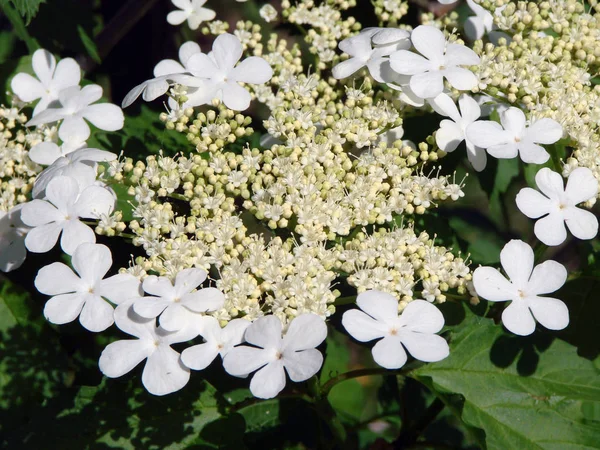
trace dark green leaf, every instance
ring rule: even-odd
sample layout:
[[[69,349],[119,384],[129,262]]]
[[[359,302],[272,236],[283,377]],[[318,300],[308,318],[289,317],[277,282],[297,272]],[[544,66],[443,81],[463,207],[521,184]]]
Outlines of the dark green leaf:
[[[18,12],[25,20],[27,26],[33,18],[37,13],[42,3],[45,3],[45,0],[10,0]]]
[[[78,25],[77,30],[82,43],[90,56],[96,63],[100,64],[102,61],[97,49],[96,45],[93,40],[86,32],[84,28],[80,25]]]

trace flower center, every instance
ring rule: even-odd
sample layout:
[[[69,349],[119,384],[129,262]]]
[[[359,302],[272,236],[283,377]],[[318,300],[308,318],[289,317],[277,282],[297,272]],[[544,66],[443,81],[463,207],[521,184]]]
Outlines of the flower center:
[[[518,143],[521,141],[521,138],[519,137],[515,137],[514,140],[517,144]]]
[[[283,356],[282,352],[278,351],[276,351],[275,356],[275,357],[277,360],[281,360]]]
[[[525,298],[526,296],[525,292],[522,290],[518,290],[519,297],[521,298]]]
[[[181,298],[177,297],[173,299],[174,304],[175,303],[179,303],[181,300]]]

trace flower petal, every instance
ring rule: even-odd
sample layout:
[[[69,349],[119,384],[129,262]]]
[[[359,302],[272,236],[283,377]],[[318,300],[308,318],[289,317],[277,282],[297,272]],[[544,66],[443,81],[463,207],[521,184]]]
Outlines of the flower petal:
[[[569,230],[576,238],[584,240],[593,239],[598,234],[598,219],[592,212],[576,207],[566,207],[563,211],[565,223]]]
[[[52,142],[42,142],[32,147],[28,154],[28,155],[31,160],[39,164],[44,165],[50,165],[60,157],[63,156],[58,145]]]
[[[133,298],[138,298],[142,295],[141,284],[138,278],[130,274],[124,273],[120,273],[100,281],[96,285],[95,292],[115,304],[119,304]]]
[[[106,376],[110,378],[117,378],[129,372],[150,355],[155,348],[150,341],[135,339],[137,340],[121,340],[111,343],[103,351],[99,360],[99,367],[101,372]]]
[[[549,199],[534,189],[526,187],[520,190],[516,197],[516,204],[520,211],[528,217],[534,219],[550,213],[553,205]]]
[[[527,139],[539,144],[553,144],[562,138],[563,132],[562,126],[555,120],[548,118],[543,118],[536,121],[527,128],[526,133]]]
[[[465,68],[457,67],[452,67],[446,69],[442,71],[443,76],[447,79],[451,86],[452,86],[458,90],[469,91],[477,86],[478,80],[475,74],[469,70]]]
[[[133,306],[133,310],[142,317],[150,319],[156,317],[161,314],[164,310],[172,304],[172,302],[163,299],[159,297],[143,297],[134,301]]]
[[[499,271],[491,267],[478,267],[473,274],[473,282],[475,290],[479,296],[489,301],[504,301],[511,300],[516,293],[516,290],[512,283],[505,278]]]
[[[485,169],[487,162],[487,155],[485,149],[473,145],[470,141],[466,140],[467,156],[469,161],[475,170],[479,172],[483,171]]]
[[[324,320],[316,314],[309,313],[305,313],[293,318],[283,339],[283,348],[287,351],[298,351],[310,349],[317,347],[324,341],[327,336],[327,327]]]
[[[96,240],[94,231],[88,226],[77,220],[69,220],[64,223],[63,231],[60,244],[64,252],[70,255],[74,253],[78,246],[84,243],[95,243]]]
[[[196,42],[192,41],[187,41],[181,45],[178,54],[179,59],[182,64],[186,67],[187,62],[192,55],[197,53],[201,53],[201,48]]]
[[[122,129],[124,124],[124,116],[121,108],[116,105],[109,103],[102,103],[88,106],[81,113],[84,118],[100,129],[107,131],[114,131]]]
[[[172,74],[179,73],[183,73],[187,70],[178,62],[172,59],[166,59],[159,62],[154,68],[153,73],[155,77],[160,77]]]
[[[23,205],[21,216],[21,220],[27,225],[34,227],[36,227],[54,222],[63,220],[65,218],[56,207],[49,202],[37,199],[35,199]]]
[[[377,320],[382,321],[394,319],[398,318],[398,300],[390,294],[380,291],[374,290],[370,290],[360,293],[357,297],[356,302],[359,307],[366,313]]]
[[[424,300],[420,300],[416,299],[409,303],[402,312],[399,323],[405,325],[405,329],[415,332],[424,333],[437,333],[444,327],[444,318],[440,310],[432,304]]]
[[[548,329],[553,330],[561,330],[567,327],[569,323],[569,312],[565,303],[558,299],[547,297],[539,297],[535,297],[527,298],[527,303],[535,319],[542,325]]]
[[[70,293],[55,296],[46,302],[44,309],[44,316],[49,322],[60,325],[74,321],[76,319],[84,305],[84,295],[77,293]]]
[[[536,323],[529,308],[524,301],[520,300],[518,301],[514,301],[502,312],[502,320],[505,327],[513,333],[522,336],[526,336],[532,334],[535,330]]]
[[[245,337],[246,341],[251,344],[264,348],[271,348],[279,345],[281,341],[282,325],[280,319],[272,314],[268,316],[263,316],[254,321],[250,327],[246,330]]]
[[[341,62],[335,66],[332,70],[332,74],[334,78],[339,80],[349,77],[359,70],[365,66],[365,61],[359,58],[351,58]]]
[[[100,332],[105,330],[111,326],[114,322],[114,311],[113,307],[99,296],[94,294],[85,294],[86,299],[85,303],[81,311],[79,319],[82,326],[92,332]]]
[[[467,126],[465,133],[468,140],[476,146],[487,149],[488,148],[506,142],[506,134],[499,123],[491,121],[477,121]]]
[[[112,254],[107,246],[100,244],[83,243],[74,251],[71,262],[72,266],[82,279],[92,287],[105,276],[112,264]]]
[[[440,149],[448,153],[454,151],[464,139],[464,135],[461,127],[451,120],[443,120],[440,124],[440,129],[438,129],[435,135],[436,143]]]
[[[398,51],[390,55],[390,67],[399,74],[406,75],[410,75],[421,74],[429,71],[434,68],[431,62],[425,58],[407,50],[398,50]]]
[[[488,153],[492,156],[499,159],[512,159],[518,155],[518,147],[515,143],[509,142],[510,143],[505,143],[497,145],[492,146],[487,149]]]
[[[249,92],[244,88],[238,84],[234,82],[227,82],[222,89],[222,99],[224,104],[230,109],[237,111],[242,111],[246,109],[250,106],[251,96]]]
[[[39,49],[34,52],[32,59],[32,63],[33,71],[40,80],[44,87],[48,88],[51,83],[56,66],[56,61],[54,56],[48,51],[44,49]]]
[[[181,354],[181,359],[184,365],[193,370],[202,370],[209,366],[212,363],[219,353],[219,348],[215,343],[211,342],[192,346],[186,349]]]
[[[53,295],[69,293],[78,291],[82,286],[81,280],[69,267],[64,264],[59,262],[56,262],[49,265],[42,267],[38,272],[34,282],[35,286],[39,292],[48,295]]]
[[[75,202],[80,192],[79,186],[76,180],[73,177],[59,176],[50,181],[46,189],[46,195],[49,201],[59,209],[63,213],[68,213],[72,206]]]
[[[219,69],[228,73],[232,70],[241,57],[243,52],[241,41],[235,35],[228,33],[223,33],[217,37],[213,43],[212,50],[213,56]]]
[[[558,213],[552,213],[536,221],[534,228],[535,235],[540,241],[546,245],[551,246],[559,245],[565,241],[567,237],[567,233],[565,227],[564,216]]]
[[[176,276],[174,286],[176,292],[175,295],[179,298],[195,289],[199,286],[206,280],[207,276],[207,272],[201,269],[197,268],[190,268],[179,271]]]
[[[134,300],[130,300],[121,304],[115,308],[114,313],[115,324],[121,331],[152,343],[153,349],[156,338],[155,328],[155,320],[142,317],[135,312],[133,308]]]
[[[517,144],[521,160],[526,163],[543,164],[549,160],[550,156],[548,152],[542,147],[529,141],[523,140]]]
[[[565,190],[567,196],[572,205],[576,205],[596,197],[598,190],[598,181],[594,176],[590,169],[583,167],[579,167],[572,171],[569,176]]]
[[[407,360],[407,354],[397,337],[385,337],[385,338],[376,343],[372,350],[372,354],[375,362],[382,367],[389,369],[397,369],[403,366]]]
[[[563,179],[561,175],[546,167],[539,170],[536,174],[535,178],[536,184],[539,190],[551,199],[561,201],[564,191]]]
[[[278,360],[268,364],[257,372],[252,378],[250,385],[250,390],[255,397],[266,399],[275,397],[284,388],[286,383],[284,368],[282,361]]]
[[[449,346],[445,339],[435,334],[411,332],[409,331],[401,331],[399,335],[402,344],[406,349],[415,359],[426,362],[436,362],[446,358],[449,354]]]
[[[31,102],[42,97],[47,93],[41,82],[29,74],[23,73],[17,73],[11,81],[11,89],[19,98],[25,102]]]
[[[273,70],[267,61],[260,57],[253,56],[247,58],[241,62],[230,72],[229,77],[232,81],[243,82],[253,84],[263,84],[270,80],[273,74]]]
[[[199,313],[201,312],[214,311],[222,308],[225,302],[225,297],[223,293],[217,289],[212,287],[205,288],[193,293],[187,294],[182,297],[181,301],[184,306],[192,311]]]
[[[434,110],[439,114],[444,116],[449,117],[455,122],[459,122],[461,119],[461,115],[456,105],[450,96],[449,97],[446,93],[442,93],[432,99],[429,99],[428,101]]]
[[[25,245],[30,252],[39,253],[43,253],[47,252],[54,247],[63,228],[64,222],[54,222],[39,226],[31,230],[27,235],[25,241]]]
[[[526,119],[525,115],[521,109],[515,107],[511,107],[507,109],[507,110],[500,114],[501,123],[505,130],[510,131],[513,135],[518,137],[522,137],[524,133],[526,123]]]
[[[462,118],[464,124],[468,123],[472,123],[478,119],[481,115],[481,109],[478,103],[474,98],[467,94],[461,94],[458,100],[459,105]]]
[[[64,58],[57,64],[52,83],[52,87],[57,91],[73,86],[79,85],[81,78],[81,70],[79,64],[72,58]]]
[[[283,363],[290,379],[295,382],[301,382],[307,380],[319,371],[323,363],[323,356],[320,351],[314,348],[296,352],[293,351],[284,353],[283,359]]]
[[[165,345],[159,345],[157,349],[148,358],[142,374],[142,382],[149,393],[159,396],[165,395],[182,389],[187,383],[190,377],[190,370],[181,363],[179,353]]]
[[[445,52],[444,61],[446,65],[450,67],[455,66],[474,66],[480,64],[480,57],[472,50],[464,45],[449,43],[445,47]]]
[[[556,291],[562,287],[567,279],[567,271],[563,265],[553,260],[547,260],[534,268],[527,287],[527,292],[529,296],[551,293]]]
[[[170,332],[174,332],[182,329],[188,325],[190,311],[185,308],[182,305],[175,303],[168,305],[159,318],[159,322],[161,327]]]
[[[270,362],[274,361],[274,355],[271,355],[271,352],[256,348],[245,346],[240,346],[232,349],[225,357],[223,361],[224,369],[230,374],[236,376],[243,376],[253,372],[262,367]]]
[[[250,321],[243,319],[233,319],[222,329],[220,331],[220,339],[223,346],[220,353],[224,357],[234,346],[243,342],[245,331],[251,325]],[[209,339],[203,335],[207,340]]]
[[[503,248],[500,254],[500,258],[503,269],[507,274],[515,289],[524,289],[527,284],[533,269],[534,261],[534,253],[531,247],[521,240],[510,240]]]
[[[167,19],[166,17],[168,23],[172,25],[179,25],[186,21],[190,14],[186,11],[177,10],[169,13],[168,12]]]
[[[143,288],[145,292],[151,295],[159,297],[171,298],[175,298],[176,294],[175,289],[169,279],[165,277],[158,277],[154,275],[150,275],[144,279],[143,284]]]
[[[384,337],[387,333],[387,328],[385,324],[374,319],[362,312],[357,310],[349,310],[344,313],[342,317],[342,324],[346,330],[352,337],[361,342],[365,342]]]
[[[424,56],[430,60],[441,60],[444,54],[446,46],[446,39],[442,31],[432,26],[422,25],[413,30],[411,36],[411,40],[414,47]]]

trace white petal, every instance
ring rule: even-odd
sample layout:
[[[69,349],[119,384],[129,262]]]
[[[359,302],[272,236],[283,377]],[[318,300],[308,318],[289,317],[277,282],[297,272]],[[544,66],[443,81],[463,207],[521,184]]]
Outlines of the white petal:
[[[117,155],[113,153],[98,149],[92,148],[85,148],[76,151],[69,155],[69,159],[74,162],[83,162],[87,161],[100,162],[104,162],[111,161],[117,159]]]
[[[119,340],[108,345],[103,351],[99,360],[99,367],[101,372],[106,376],[110,378],[114,378],[119,377],[129,372],[150,355],[154,349],[154,347],[151,342],[143,340]]]
[[[451,86],[452,86],[458,90],[470,90],[477,86],[478,80],[474,73],[467,69],[458,67],[452,67],[446,69],[442,71],[443,76],[447,79]]]
[[[367,31],[363,30],[359,35],[342,40],[338,45],[339,49],[353,57],[357,57],[366,61],[371,53],[372,49],[371,40],[372,30]]]
[[[223,33],[216,38],[212,45],[213,56],[219,68],[225,72],[229,73],[240,59],[242,55],[243,50],[241,42],[235,35],[228,33]]]
[[[172,59],[166,59],[159,62],[154,68],[153,73],[155,77],[160,77],[165,76],[170,74],[181,73],[186,72],[186,69],[178,62]]]
[[[502,312],[502,320],[505,327],[513,333],[522,336],[526,336],[532,334],[535,330],[535,321],[530,310],[526,305],[524,301],[514,301]]]
[[[225,301],[225,297],[223,293],[217,289],[212,287],[205,288],[193,293],[185,295],[181,300],[182,304],[187,308],[197,313],[217,310],[223,307]]]
[[[38,290],[40,292],[47,295],[54,295],[68,293],[77,291],[81,288],[82,284],[80,279],[69,267],[64,264],[59,262],[55,262],[40,269],[34,281],[35,286]]]
[[[80,192],[79,186],[76,180],[71,177],[59,176],[50,181],[46,189],[46,195],[49,201],[53,204],[63,213],[67,213],[75,202]]]
[[[224,369],[230,374],[236,376],[242,376],[251,373],[274,360],[274,355],[270,355],[270,352],[264,350],[246,346],[240,346],[232,349],[225,357],[223,361]]]
[[[267,61],[260,57],[253,56],[245,59],[236,66],[230,73],[230,79],[234,81],[256,84],[263,84],[270,80],[273,74],[273,70]]]
[[[469,39],[473,41],[482,38],[485,33],[484,25],[482,20],[476,16],[471,16],[466,19],[464,23],[464,30],[466,35]]]
[[[561,175],[547,168],[541,168],[536,174],[535,179],[537,186],[545,195],[551,199],[561,201],[564,191],[563,179]]]
[[[411,40],[414,46],[422,55],[431,60],[440,60],[444,54],[446,43],[445,35],[438,29],[432,26],[422,25],[414,29],[411,35]]]
[[[79,319],[82,326],[92,332],[100,332],[105,330],[111,326],[114,322],[114,311],[113,307],[99,296],[92,294],[87,294],[85,303],[81,311]]]
[[[514,143],[507,143],[496,145],[487,148],[487,152],[492,156],[499,159],[512,159],[518,155],[518,146]]]
[[[124,273],[119,273],[101,281],[96,284],[95,292],[115,304],[119,304],[124,302],[127,300],[140,297],[142,293],[140,281],[133,275]]]
[[[525,115],[521,109],[515,107],[511,107],[500,115],[501,123],[505,130],[509,131],[515,136],[522,137],[524,133],[526,123],[526,119]]]
[[[415,332],[424,333],[437,333],[444,327],[444,318],[440,310],[432,304],[423,300],[414,300],[406,306],[401,315],[399,323],[405,325],[405,329]]]
[[[211,79],[215,77],[219,72],[219,68],[216,66],[214,61],[208,55],[201,53],[197,53],[190,56],[187,63],[187,67],[192,73],[198,77],[203,78],[207,78]]]
[[[435,135],[436,143],[440,149],[446,152],[453,152],[464,139],[463,130],[455,122],[448,120],[443,120],[440,124],[440,128]]]
[[[78,220],[67,220],[64,225],[60,243],[63,251],[71,256],[80,244],[87,243],[95,243],[96,238],[92,229]]]
[[[566,281],[567,277],[567,271],[563,265],[553,260],[547,260],[534,268],[527,287],[527,292],[529,296],[551,293],[556,291],[562,287]]]
[[[511,240],[505,245],[500,254],[500,258],[503,269],[507,274],[510,280],[516,289],[523,289],[526,285],[532,272],[534,263],[534,253],[531,247],[521,240]]]
[[[189,318],[190,312],[185,308],[179,304],[174,303],[168,306],[162,313],[159,318],[159,322],[161,327],[170,332],[178,331],[182,329],[188,325]]]
[[[543,118],[536,121],[527,128],[526,135],[528,139],[540,144],[553,144],[562,138],[563,132],[562,126],[554,120],[549,118]]]
[[[31,230],[26,237],[25,244],[28,250],[35,253],[43,253],[47,252],[54,247],[62,230],[64,222],[55,222],[39,226]]]
[[[52,82],[52,86],[55,90],[59,91],[66,88],[79,85],[81,78],[81,70],[79,65],[73,58],[63,58],[57,65]]]
[[[417,74],[412,76],[410,82],[410,89],[418,96],[425,99],[435,97],[443,91],[443,77],[441,72],[436,70],[437,71],[433,71]]]
[[[458,44],[448,43],[446,46],[444,61],[447,66],[475,66],[480,64],[480,58],[473,50],[463,45]]]
[[[553,208],[553,206],[550,200],[534,189],[526,187],[520,190],[516,197],[516,204],[520,211],[528,217],[534,219],[538,218],[551,212]]]
[[[246,331],[245,336],[246,341],[251,344],[264,348],[268,348],[276,346],[281,342],[282,325],[280,319],[273,315],[259,317]]]
[[[546,245],[551,246],[559,245],[565,241],[567,237],[567,233],[565,228],[565,224],[563,215],[556,213],[552,213],[547,216],[536,221],[534,228],[534,233],[539,240]]]
[[[399,339],[395,337],[386,337],[375,344],[372,350],[372,354],[375,362],[382,367],[389,369],[397,369],[403,366],[407,360],[407,356],[406,352],[401,344]]]
[[[195,289],[199,286],[206,280],[207,276],[207,272],[201,269],[197,268],[191,268],[182,270],[177,273],[174,285],[177,297],[181,297]]]
[[[593,239],[598,234],[598,220],[592,212],[576,207],[566,207],[563,211],[565,223],[569,230],[576,238],[584,240]]]
[[[250,321],[243,319],[232,319],[221,331],[221,343],[224,347],[221,351],[222,356],[226,355],[234,346],[240,344],[243,340],[246,329],[251,325]]]
[[[386,45],[398,42],[404,40],[408,41],[410,38],[410,33],[409,31],[396,28],[383,28],[378,31],[372,38],[372,43],[379,46],[382,45]]]
[[[155,319],[147,319],[140,316],[135,312],[132,306],[135,300],[130,300],[121,304],[115,308],[114,313],[115,324],[121,331],[152,343],[152,348],[154,348],[154,343],[156,339],[155,326]]]
[[[413,75],[428,72],[434,68],[431,62],[425,58],[407,50],[398,50],[398,51],[390,55],[390,65],[393,70],[399,74],[408,75]]]
[[[529,141],[524,140],[517,144],[521,160],[526,163],[543,164],[549,160],[550,156],[548,152],[542,147]]]
[[[50,203],[39,199],[35,199],[23,205],[21,216],[21,220],[27,225],[35,227],[64,219],[63,215]]]
[[[74,251],[71,262],[74,269],[78,273],[82,280],[93,286],[105,276],[112,264],[112,256],[109,248],[101,244],[83,243]]]
[[[151,354],[148,358],[142,374],[142,382],[148,392],[154,395],[161,396],[180,390],[186,385],[190,377],[190,370],[181,363],[179,353],[165,345],[159,345],[155,352]]]
[[[334,67],[332,71],[333,77],[336,79],[343,79],[349,77],[360,69],[365,66],[365,61],[359,58],[351,58],[347,60],[342,62],[341,62]]]
[[[572,171],[569,176],[565,190],[567,196],[572,205],[575,205],[589,200],[597,196],[598,190],[598,181],[594,176],[590,169],[583,167],[579,167]]]
[[[184,350],[181,355],[181,359],[184,365],[193,370],[202,370],[209,366],[212,363],[219,353],[217,345],[211,342],[192,346]]]
[[[72,293],[70,294],[64,294],[55,296],[46,302],[44,309],[44,317],[50,322],[59,325],[72,322],[76,319],[84,305],[84,294]]]
[[[33,70],[42,83],[45,87],[49,87],[56,67],[56,61],[54,57],[51,53],[44,49],[39,49],[34,52],[32,59],[32,64]]]
[[[437,96],[433,98],[428,100],[428,101],[432,107],[438,114],[449,117],[455,122],[459,122],[461,120],[461,116],[456,105],[452,99],[446,93],[442,93]]]
[[[530,298],[527,298],[527,303],[535,319],[542,325],[548,329],[553,330],[561,330],[567,327],[569,323],[569,312],[565,303],[558,299],[546,297],[534,297]]]
[[[165,94],[169,89],[170,85],[168,80],[172,77],[163,76],[148,81],[143,92],[142,97],[146,102],[150,102]]]
[[[490,301],[506,301],[512,299],[516,292],[515,287],[496,269],[489,267],[478,267],[473,274],[473,282],[475,290],[480,297]]]
[[[255,374],[250,383],[250,390],[255,397],[266,399],[275,397],[284,388],[286,383],[285,374],[282,362],[279,360],[270,363]]]
[[[62,154],[58,145],[52,142],[42,142],[32,147],[28,154],[28,155],[31,160],[39,164],[44,165],[48,165],[52,164],[55,160],[62,156]]]
[[[234,82],[227,82],[222,89],[222,95],[223,103],[230,109],[237,111],[242,111],[248,108],[250,104],[251,100],[251,95],[246,89]]]
[[[293,318],[283,339],[283,348],[287,351],[299,351],[314,348],[321,344],[325,339],[327,335],[327,327],[324,320],[316,314],[309,313],[305,313]]]
[[[145,90],[147,86],[148,82],[143,82],[130,90],[124,98],[121,104],[122,108],[126,108],[132,104]]]
[[[479,172],[483,171],[485,169],[487,161],[487,155],[485,149],[473,145],[470,141],[466,140],[467,156],[469,161],[475,170]]]
[[[109,103],[102,103],[89,106],[82,112],[83,117],[89,121],[98,128],[107,131],[114,131],[122,129],[124,124],[124,116],[122,110],[116,105]]]
[[[406,349],[415,359],[426,362],[436,362],[446,358],[449,354],[449,346],[445,339],[435,334],[400,331],[400,340]]]
[[[301,382],[307,380],[319,371],[323,362],[323,355],[317,350],[313,348],[298,352],[285,352],[283,358],[283,364],[291,380],[295,382]]]
[[[196,42],[192,41],[187,41],[181,45],[178,54],[180,62],[185,66],[187,62],[192,55],[197,53],[201,53],[201,48]]]
[[[506,142],[506,134],[499,123],[491,121],[477,121],[467,126],[465,133],[468,140],[476,146],[483,148],[486,148]]]
[[[133,304],[133,309],[136,313],[145,318],[154,318],[163,312],[166,308],[172,304],[172,302],[163,299],[159,297],[143,297],[136,300]]]
[[[11,89],[19,98],[25,102],[31,102],[42,97],[47,93],[41,82],[28,74],[24,73],[19,73],[11,80]]]
[[[185,21],[186,21],[190,14],[188,12],[184,11],[176,10],[178,11],[173,11],[168,14],[167,17],[167,22],[172,25],[179,25]]]
[[[472,123],[478,119],[481,115],[481,109],[479,105],[476,100],[467,94],[461,94],[458,101],[460,108],[461,116],[462,114],[463,123]]]
[[[168,278],[164,277],[159,277],[151,275],[144,279],[143,284],[143,288],[146,293],[159,297],[164,297],[168,298],[172,297],[176,297],[175,289]]]
[[[380,338],[386,335],[387,331],[387,328],[384,323],[379,322],[363,312],[356,310],[349,310],[344,313],[342,317],[342,324],[348,333],[354,338],[361,342],[365,342]]]
[[[62,108],[54,108],[50,109],[46,109],[38,114],[26,123],[26,126],[34,126],[51,123],[55,122],[64,118],[64,112]]]
[[[390,294],[381,291],[373,290],[369,290],[358,295],[356,301],[357,305],[366,313],[375,319],[381,321],[382,321],[398,318],[398,300]]]

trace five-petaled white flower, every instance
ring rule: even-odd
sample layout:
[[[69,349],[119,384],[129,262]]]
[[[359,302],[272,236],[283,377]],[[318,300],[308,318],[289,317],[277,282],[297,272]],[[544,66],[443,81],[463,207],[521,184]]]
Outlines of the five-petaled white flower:
[[[117,274],[103,280],[112,265],[112,258],[110,250],[106,246],[99,244],[84,243],[79,245],[73,254],[71,262],[75,272],[65,264],[58,262],[53,263],[40,269],[35,279],[35,286],[41,293],[54,296],[47,301],[44,310],[44,315],[49,322],[56,324],[64,324],[74,321],[79,315],[79,320],[82,326],[91,331],[98,332],[105,330],[113,324],[113,308],[105,299],[115,304],[119,304],[133,297],[138,297],[141,293],[139,280],[131,274]]]
[[[210,56],[203,53],[196,53],[190,56],[187,62],[187,67],[197,81],[195,83],[189,82],[189,86],[198,88],[198,92],[191,95],[186,104],[196,106],[209,103],[216,98],[222,100],[226,107],[235,110],[244,110],[249,107],[251,99],[250,93],[238,83],[242,82],[252,84],[263,84],[272,78],[273,71],[270,65],[261,57],[253,56],[246,58],[238,64],[243,52],[242,44],[237,36],[227,33],[223,33],[214,40]]]
[[[24,223],[32,227],[25,240],[25,245],[29,251],[37,253],[45,253],[54,247],[60,234],[62,233],[60,245],[64,252],[71,255],[81,243],[94,243],[96,239],[94,231],[78,219],[82,218],[97,219],[103,214],[109,215],[114,207],[115,199],[111,192],[104,187],[92,185],[82,190],[75,178],[64,176],[59,176],[50,181],[46,189],[46,200],[34,199],[23,207],[21,217]]]
[[[440,114],[447,116],[452,120],[441,120],[440,127],[435,136],[437,145],[445,152],[453,152],[464,139],[466,146],[468,158],[476,171],[481,171],[485,168],[487,160],[485,150],[474,145],[470,140],[466,138],[465,133],[467,126],[476,121],[481,115],[481,109],[477,102],[473,98],[466,94],[462,94],[459,98],[458,102],[460,107],[460,112],[452,99],[447,94],[443,93],[429,101],[434,110]]]
[[[342,318],[342,323],[348,333],[358,341],[365,342],[382,338],[372,349],[373,358],[377,364],[388,369],[396,369],[401,367],[407,362],[407,355],[405,349],[415,358],[422,361],[431,362],[439,361],[447,357],[449,353],[449,348],[446,340],[435,334],[441,330],[444,325],[444,317],[437,307],[424,300],[414,300],[407,305],[400,316],[398,312],[398,300],[391,295],[380,291],[371,290],[359,294],[356,301],[361,311],[355,309],[345,312]]]
[[[208,8],[203,7],[207,0],[171,0],[174,6],[180,9],[170,12],[167,16],[168,23],[172,25],[181,25],[186,19],[190,29],[196,30],[202,22],[213,20],[216,15],[215,11]]]
[[[242,319],[235,319],[228,322],[223,329],[215,317],[203,316],[197,320],[199,327],[199,334],[204,338],[205,342],[201,344],[195,345],[184,350],[181,355],[181,359],[184,365],[194,370],[202,370],[209,366],[219,354],[223,359],[229,351],[235,346],[243,342],[244,332],[251,325],[250,321]]]
[[[389,81],[389,55],[397,50],[410,48],[409,31],[392,28],[366,28],[358,35],[342,40],[339,44],[339,48],[350,56],[350,58],[340,63],[333,68],[333,74],[334,78],[339,79],[347,78],[359,70],[363,67],[367,67],[371,76],[378,82],[384,82]]]
[[[34,198],[39,198],[43,197],[46,189],[51,180],[59,176],[68,176],[76,179],[81,189],[91,185],[95,182],[97,163],[111,161],[118,157],[113,153],[102,150],[90,148],[84,148],[72,152],[58,158],[49,166],[39,174],[35,181],[32,193]]]
[[[562,126],[554,120],[549,118],[542,118],[528,125],[525,115],[519,108],[511,107],[500,114],[501,125],[493,121],[477,121],[469,125],[466,130],[466,136],[474,145],[486,149],[489,154],[497,158],[513,158],[519,155],[522,161],[527,163],[544,164],[549,158],[549,154],[540,144],[551,144],[557,142],[562,137],[563,131]]]
[[[19,204],[7,211],[0,210],[0,271],[9,272],[20,267],[26,258],[26,250],[24,242],[26,236],[30,228],[21,221],[21,212],[24,204]]]
[[[590,169],[581,167],[574,170],[570,174],[565,189],[562,176],[548,168],[543,168],[537,172],[535,179],[538,188],[542,193],[528,187],[521,190],[516,197],[516,203],[519,209],[527,216],[533,219],[544,217],[536,221],[534,231],[537,238],[546,245],[554,246],[563,243],[567,236],[565,225],[577,239],[593,239],[598,233],[598,220],[592,212],[576,207],[576,205],[596,197],[598,190],[598,181],[594,176]]]
[[[327,333],[327,328],[323,319],[313,313],[307,313],[294,317],[282,339],[282,323],[277,317],[272,315],[260,317],[246,330],[244,338],[250,344],[260,348],[250,347],[245,345],[236,347],[229,351],[225,357],[223,363],[225,370],[233,376],[243,376],[258,370],[254,375],[250,383],[250,390],[255,397],[264,398],[274,398],[285,386],[286,382],[285,371],[293,382],[299,382],[304,381],[316,374],[321,367],[323,360],[322,354],[315,348],[325,340]]]
[[[39,49],[34,52],[32,59],[33,70],[37,77],[37,79],[26,73],[19,73],[12,79],[11,84],[12,91],[22,100],[26,102],[31,102],[40,99],[35,107],[33,113],[34,117],[46,109],[51,103],[59,98],[59,93],[64,89],[79,85],[81,74],[80,67],[74,59],[70,58],[63,59],[57,64],[54,56],[46,50]]]
[[[58,130],[58,135],[62,142],[60,146],[53,142],[44,141],[39,143],[31,148],[28,155],[32,161],[42,165],[50,165],[58,159],[86,146],[86,141],[90,135],[89,127],[80,124],[69,129],[63,127]]]
[[[86,130],[89,135],[89,127],[86,120],[98,128],[107,131],[115,131],[121,129],[124,123],[123,111],[116,105],[109,103],[92,104],[102,97],[102,88],[98,85],[91,84],[83,87],[75,86],[61,90],[58,95],[61,106],[47,109],[30,120],[26,125],[31,126],[45,124],[63,120],[60,126],[64,133],[71,135],[81,134],[81,130]]]
[[[448,43],[442,31],[432,26],[420,25],[411,34],[412,43],[421,56],[407,50],[399,50],[390,55],[390,66],[396,72],[403,75],[411,75],[409,85],[411,89],[419,98],[432,98],[442,93],[444,86],[443,81],[445,77],[453,87],[459,90],[469,90],[477,86],[477,78],[473,72],[461,66],[471,66],[480,64],[480,59],[474,51],[460,44]]]
[[[151,394],[159,396],[165,395],[179,390],[186,385],[190,377],[190,370],[182,364],[179,353],[170,347],[172,344],[186,342],[192,339],[197,335],[197,331],[191,327],[187,327],[177,332],[169,332],[160,327],[156,326],[155,319],[146,319],[136,314],[131,306],[131,302],[127,301],[117,306],[114,312],[115,323],[118,328],[128,334],[138,338],[121,340],[109,344],[102,353],[99,360],[99,368],[104,375],[111,378],[119,377],[129,372],[143,361],[147,360],[142,373],[142,383]]]
[[[500,255],[502,267],[508,276],[510,281],[505,278],[497,269],[490,267],[478,267],[473,274],[473,284],[478,295],[492,302],[507,301],[512,303],[502,312],[502,321],[506,328],[515,334],[523,336],[532,334],[535,330],[536,320],[545,327],[551,330],[562,330],[569,324],[569,315],[567,307],[561,300],[540,296],[557,291],[566,282],[567,272],[564,266],[554,260],[548,260],[534,267],[534,252],[529,245],[519,240],[511,240],[502,250]]]
[[[159,277],[152,275],[144,279],[143,284],[144,291],[152,296],[140,298],[134,302],[133,307],[136,313],[145,318],[154,318],[160,315],[159,322],[162,328],[168,331],[176,331],[188,325],[188,321],[197,313],[217,310],[223,306],[226,297],[217,288],[209,287],[194,291],[199,286],[206,280],[207,274],[204,270],[195,268],[181,270],[176,276],[174,285],[167,277]]]

